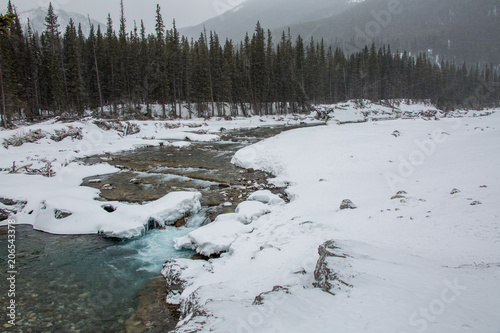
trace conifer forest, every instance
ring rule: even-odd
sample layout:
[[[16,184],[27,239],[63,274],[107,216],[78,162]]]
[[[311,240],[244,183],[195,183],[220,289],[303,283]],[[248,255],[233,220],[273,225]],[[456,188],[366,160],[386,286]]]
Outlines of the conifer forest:
[[[45,30],[39,34],[30,27],[23,28],[18,17],[13,17],[10,33],[0,35],[1,103],[4,126],[12,119],[20,117],[38,119],[50,116],[81,117],[86,110],[93,110],[96,117],[124,115],[141,119],[152,118],[152,105],[159,105],[162,118],[181,118],[183,108],[189,110],[188,115],[205,117],[218,116],[283,114],[310,111],[313,105],[334,103],[355,99],[382,100],[407,99],[431,102],[444,109],[492,106],[500,97],[498,91],[491,88],[498,84],[499,76],[494,67],[433,61],[424,54],[414,55],[387,45],[377,49],[374,44],[347,55],[342,49],[327,45],[321,40],[307,40],[284,31],[280,39],[276,40],[258,22],[252,35],[247,34],[242,42],[221,41],[215,31],[203,31],[197,40],[189,40],[179,34],[174,22],[168,30],[157,5],[155,32],[147,33],[143,22],[129,26],[125,20],[122,8],[118,31],[114,31],[112,18],[109,14],[106,31],[92,27],[89,36],[84,35],[81,28],[72,23],[62,28],[51,5],[45,19]],[[15,14],[15,7],[9,3],[8,14]]]

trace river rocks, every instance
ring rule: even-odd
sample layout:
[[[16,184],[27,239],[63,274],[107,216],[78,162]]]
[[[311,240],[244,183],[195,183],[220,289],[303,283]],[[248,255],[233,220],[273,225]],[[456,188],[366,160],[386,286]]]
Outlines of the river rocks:
[[[218,206],[212,207],[211,207],[205,212],[206,220],[204,224],[206,224],[214,222],[217,217],[222,214],[223,214],[223,207]]]
[[[128,319],[125,323],[125,332],[130,333],[155,332],[159,333],[168,332],[174,329],[179,319],[180,314],[178,310],[179,306],[167,304],[165,301],[167,294],[166,292],[165,279],[160,276],[150,281],[138,294],[138,305],[135,314]]]
[[[347,287],[351,287],[348,283],[350,266],[349,263],[348,256],[342,252],[340,248],[335,245],[335,241],[330,240],[318,247],[319,258],[314,273],[315,282],[313,283],[314,287],[319,288],[326,292],[333,294],[339,291],[343,290]]]
[[[347,199],[346,199],[344,200],[343,200],[340,206],[340,210],[351,209],[357,209],[357,207],[351,200]]]

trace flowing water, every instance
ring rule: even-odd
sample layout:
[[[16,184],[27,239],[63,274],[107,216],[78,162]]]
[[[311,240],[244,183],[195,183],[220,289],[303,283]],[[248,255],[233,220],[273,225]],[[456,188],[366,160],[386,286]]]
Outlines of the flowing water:
[[[172,191],[202,191],[204,209],[181,228],[169,227],[162,230],[152,230],[141,238],[126,241],[106,238],[94,235],[74,236],[57,236],[35,231],[29,226],[16,226],[16,263],[18,273],[16,277],[16,327],[1,327],[12,332],[163,332],[174,327],[177,319],[175,311],[155,307],[150,296],[162,288],[163,281],[148,284],[153,278],[158,277],[163,263],[170,258],[189,258],[194,254],[190,251],[176,251],[173,247],[173,239],[184,235],[218,214],[230,211],[251,192],[261,188],[270,188],[277,193],[281,190],[268,185],[265,180],[268,175],[261,172],[241,170],[231,165],[230,160],[236,150],[291,128],[282,126],[273,128],[267,127],[225,133],[221,142],[197,144],[182,149],[164,146],[143,148],[112,155],[97,156],[86,159],[87,163],[105,162],[120,167],[123,171],[109,175],[101,175],[86,179],[82,185],[100,188],[105,184],[111,184],[113,189],[101,191],[102,200],[116,200],[141,203],[157,199]],[[0,228],[0,265],[7,268],[7,228]],[[7,287],[0,294],[0,308],[7,309]],[[6,281],[6,269],[1,269],[0,280]],[[158,304],[163,304],[162,295],[155,298]],[[138,302],[143,314],[137,315]],[[226,208],[225,202],[232,202],[232,206]],[[101,183],[89,182],[98,178]]]

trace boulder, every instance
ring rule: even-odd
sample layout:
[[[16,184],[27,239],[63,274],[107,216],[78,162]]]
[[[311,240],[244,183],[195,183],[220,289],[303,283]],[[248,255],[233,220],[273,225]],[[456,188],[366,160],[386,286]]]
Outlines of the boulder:
[[[340,206],[341,211],[342,210],[349,209],[356,209],[357,207],[351,200],[347,199],[343,200]]]
[[[339,291],[343,290],[347,287],[353,287],[348,283],[350,266],[348,256],[342,252],[340,248],[335,245],[335,241],[329,240],[318,247],[319,258],[314,273],[315,282],[313,284],[314,287],[319,288],[326,292],[333,294]]]

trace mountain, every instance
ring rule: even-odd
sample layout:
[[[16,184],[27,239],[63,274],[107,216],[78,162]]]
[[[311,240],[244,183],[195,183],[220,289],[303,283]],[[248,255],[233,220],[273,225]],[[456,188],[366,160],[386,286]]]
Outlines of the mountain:
[[[385,43],[389,43],[393,51],[400,50],[406,50],[414,52],[426,52],[437,60],[444,59],[460,63],[464,61],[471,65],[477,62],[484,65],[492,63],[496,66],[500,65],[500,40],[497,35],[500,30],[500,2],[496,0],[404,0],[397,1],[379,0],[366,0],[341,14],[310,22],[283,26],[274,30],[275,35],[280,34],[282,30],[290,28],[293,36],[301,35],[304,39],[308,39],[312,36],[317,40],[323,38],[328,44],[341,45],[347,52],[361,49],[365,45],[374,42],[379,46]],[[388,8],[391,3],[400,4],[392,8]]]
[[[227,38],[237,41],[242,40],[247,32],[251,35],[255,28],[257,21],[260,21],[262,27],[266,29],[274,29],[282,26],[328,18],[343,12],[348,9],[357,6],[360,0],[312,0],[308,1],[300,0],[248,0],[216,17],[206,21],[199,25],[191,27],[180,29],[180,31],[183,35],[197,39],[203,31],[205,26],[207,31],[216,31],[222,41]]]
[[[60,25],[60,30],[63,34],[66,27],[69,23],[70,19],[73,19],[75,25],[78,29],[78,25],[81,24],[82,30],[85,35],[89,35],[90,29],[89,18],[81,14],[70,12],[65,11],[60,9],[55,10],[55,12],[58,17],[58,21]],[[40,7],[39,8],[19,13],[19,16],[24,29],[28,24],[28,19],[34,31],[38,31],[40,33],[45,30],[45,18],[47,14],[47,9]],[[95,31],[100,24],[102,30],[106,28],[106,25],[102,23],[92,19],[90,19],[91,24],[94,25]]]

